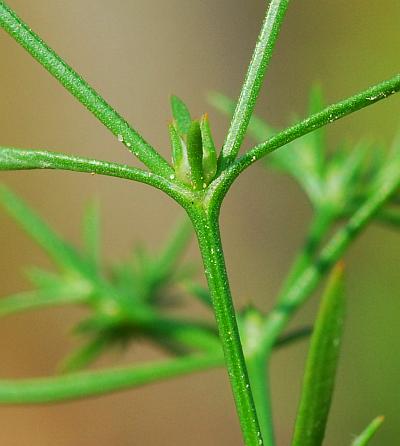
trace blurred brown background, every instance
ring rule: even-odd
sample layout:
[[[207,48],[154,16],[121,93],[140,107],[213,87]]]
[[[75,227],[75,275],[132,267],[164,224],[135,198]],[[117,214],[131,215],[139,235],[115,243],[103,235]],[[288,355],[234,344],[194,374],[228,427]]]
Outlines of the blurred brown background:
[[[236,97],[256,38],[265,7],[265,0],[115,1],[8,0],[10,5],[152,143],[169,155],[166,125],[170,117],[168,98],[172,91],[186,100],[196,115],[209,110],[219,144],[228,123],[206,105],[206,91],[215,89]],[[240,436],[225,372],[218,370],[93,400],[52,406],[30,407],[0,407],[0,444],[9,446],[202,445],[241,445]],[[398,0],[367,1],[363,0],[293,0],[257,110],[274,125],[284,125],[294,111],[303,115],[310,85],[319,80],[330,103],[399,72],[400,36],[400,4]],[[396,445],[400,434],[399,350],[400,322],[400,238],[395,232],[373,225],[362,236],[347,255],[349,306],[345,346],[325,445],[348,445],[353,437],[377,414],[386,414],[386,423],[373,445]],[[222,212],[223,237],[234,296],[238,306],[252,300],[267,310],[301,240],[311,211],[303,195],[289,179],[257,167],[248,170],[231,190]],[[0,144],[18,147],[45,148],[130,163],[133,159],[102,126],[10,38],[0,32]],[[52,172],[1,173],[0,180],[12,186],[69,239],[78,241],[80,216],[85,203],[92,197],[100,198],[104,229],[104,251],[107,261],[126,256],[133,241],[146,240],[152,248],[162,241],[177,218],[178,208],[163,195],[143,185],[81,174]],[[56,362],[74,343],[67,334],[81,312],[73,310],[56,310],[3,319],[0,326],[1,377],[41,376],[53,373]],[[289,443],[307,346],[304,342],[276,354],[273,363],[273,393],[277,435],[281,446]],[[0,216],[0,297],[29,287],[22,274],[23,266],[50,264],[37,247],[1,211]],[[399,98],[395,97],[333,125],[328,132],[331,146],[344,138],[353,142],[362,136],[389,144],[399,124]],[[133,362],[159,354],[146,346],[134,348],[122,358],[111,357],[109,362]],[[316,306],[314,298],[296,319],[298,324],[313,320]],[[199,260],[194,242],[189,257]]]

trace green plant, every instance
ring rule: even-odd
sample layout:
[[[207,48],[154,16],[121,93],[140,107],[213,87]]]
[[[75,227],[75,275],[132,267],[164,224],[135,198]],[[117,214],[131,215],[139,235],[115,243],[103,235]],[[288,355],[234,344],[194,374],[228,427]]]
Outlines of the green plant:
[[[3,185],[0,190],[0,201],[6,209],[53,258],[60,270],[58,275],[36,270],[30,275],[36,290],[3,299],[0,305],[1,315],[43,306],[83,304],[91,308],[91,316],[77,327],[77,332],[86,338],[84,346],[62,362],[61,367],[67,374],[51,378],[16,381],[0,381],[0,403],[33,403],[59,401],[108,392],[225,364],[230,380],[245,443],[249,445],[274,444],[267,374],[273,348],[309,333],[307,329],[283,336],[287,324],[325,276],[341,259],[345,251],[362,229],[374,218],[399,226],[398,193],[400,185],[400,147],[396,142],[391,153],[368,162],[366,147],[362,144],[349,154],[343,148],[331,157],[325,154],[323,129],[325,125],[398,92],[400,88],[400,75],[335,104],[324,108],[318,91],[312,94],[309,117],[281,131],[277,132],[258,118],[252,118],[254,108],[288,4],[288,0],[271,0],[237,105],[220,95],[211,97],[214,104],[225,112],[233,115],[226,140],[218,157],[207,116],[193,120],[185,104],[177,97],[172,98],[173,123],[169,126],[173,161],[172,166],[148,143],[71,68],[44,43],[4,2],[0,0],[0,25],[108,128],[149,170],[140,169],[115,163],[44,151],[0,147],[0,170],[36,169],[62,169],[113,176],[141,182],[161,190],[177,202],[188,214],[198,240],[208,284],[208,291],[197,285],[189,271],[175,269],[190,232],[189,224],[185,221],[165,249],[154,259],[142,251],[109,272],[105,271],[100,260],[98,239],[99,226],[96,208],[90,208],[85,218],[84,249],[80,251],[63,240],[17,197]],[[268,154],[267,164],[289,174],[297,180],[308,195],[314,210],[314,218],[306,241],[295,262],[272,310],[265,315],[252,306],[236,314],[232,302],[219,230],[219,213],[222,202],[231,185],[245,169]],[[343,305],[342,268],[339,264],[333,271],[323,299],[312,340],[293,445],[321,445],[332,392],[342,325]],[[105,371],[79,371],[112,345],[130,342],[139,337],[147,337],[175,355],[168,361]],[[166,309],[175,302],[164,298],[176,286],[181,286],[215,312],[216,328],[200,321],[172,318]],[[248,128],[260,143],[239,157],[239,152]],[[379,423],[375,423],[361,436],[358,444],[366,444]]]

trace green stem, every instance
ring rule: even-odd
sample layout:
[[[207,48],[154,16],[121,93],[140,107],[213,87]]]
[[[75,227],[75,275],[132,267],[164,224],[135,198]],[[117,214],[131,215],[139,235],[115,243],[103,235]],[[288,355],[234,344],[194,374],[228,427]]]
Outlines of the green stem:
[[[154,148],[139,135],[97,92],[80,76],[68,65],[30,29],[4,1],[0,1],[0,26],[23,47],[52,75],[77,99],[89,110],[135,155],[152,171],[166,177],[173,174],[173,170]]]
[[[190,216],[195,228],[204,265],[205,272],[211,296],[227,369],[239,419],[246,446],[257,446],[263,444],[261,433],[258,421],[239,334],[234,307],[233,305],[221,242],[218,220],[218,211],[214,212],[198,208],[191,208]]]
[[[221,155],[220,166],[221,171],[235,159],[239,151],[246,133],[248,125],[261,89],[267,68],[271,59],[274,47],[288,6],[289,0],[272,0],[270,3],[248,70],[226,139]]]
[[[257,413],[258,418],[264,442],[265,445],[274,446],[275,442],[273,424],[269,383],[269,378],[267,375],[268,366],[269,364],[263,353],[260,355],[253,355],[246,358],[246,362]]]

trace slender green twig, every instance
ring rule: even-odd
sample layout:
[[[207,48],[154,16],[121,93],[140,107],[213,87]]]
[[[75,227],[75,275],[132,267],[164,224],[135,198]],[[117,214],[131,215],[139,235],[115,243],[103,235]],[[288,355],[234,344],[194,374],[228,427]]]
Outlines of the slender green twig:
[[[155,174],[133,167],[116,163],[53,152],[38,150],[30,150],[0,147],[0,170],[54,169],[73,171],[111,176],[141,182],[152,186],[166,193],[179,203],[183,203],[183,196],[189,196],[190,192],[167,179]]]
[[[53,403],[84,398],[90,396],[97,396],[125,389],[129,389],[159,381],[163,379],[168,379],[195,372],[199,372],[224,365],[224,358],[222,350],[214,350],[203,354],[183,357],[161,362],[156,362],[144,365],[110,369],[103,371],[88,371],[60,376],[41,378],[10,380],[0,379],[0,404],[30,404]],[[281,338],[276,344],[277,349],[291,342],[302,338],[310,333],[303,332],[300,337],[296,334],[290,334]]]
[[[240,95],[221,154],[220,165],[221,171],[235,159],[239,151],[246,133],[249,122],[262,86],[264,77],[269,63],[271,59],[275,45],[289,2],[289,0],[272,0],[270,3],[248,70]]]
[[[327,107],[319,113],[314,114],[274,136],[265,142],[253,148],[227,168],[210,186],[207,192],[208,199],[221,200],[231,185],[238,176],[242,172],[256,161],[294,140],[321,127],[333,122],[365,107],[369,106],[394,94],[400,91],[400,74],[399,74],[366,90],[342,101]]]
[[[51,74],[74,96],[87,108],[134,154],[153,172],[165,177],[173,174],[173,170],[151,145],[147,142],[80,76],[68,65],[48,46],[44,43],[42,39],[31,30],[4,1],[0,1],[0,26],[23,47]]]
[[[0,380],[0,403],[15,404],[30,404],[56,402],[104,394],[147,384],[164,379],[170,378],[220,365],[222,357],[221,353],[217,352],[213,355],[201,356],[190,356],[167,361],[125,368],[116,368],[105,371],[95,371],[75,373],[52,378],[24,380]]]

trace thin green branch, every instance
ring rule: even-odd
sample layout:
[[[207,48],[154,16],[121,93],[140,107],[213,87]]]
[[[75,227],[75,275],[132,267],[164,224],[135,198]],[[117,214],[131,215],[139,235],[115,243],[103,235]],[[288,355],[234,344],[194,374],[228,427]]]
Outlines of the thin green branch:
[[[165,177],[173,174],[173,170],[152,146],[147,142],[81,77],[68,65],[48,46],[44,43],[42,39],[31,30],[4,1],[0,1],[0,26],[23,47],[79,101],[89,110],[135,155],[153,172]]]
[[[221,364],[222,354],[217,352],[213,355],[201,356],[192,356],[138,366],[123,368],[115,368],[104,371],[95,371],[75,373],[52,378],[43,378],[16,380],[0,380],[0,404],[32,404],[56,402],[105,394],[155,382],[161,380],[203,370]]]
[[[333,122],[365,107],[369,106],[394,94],[400,91],[400,73],[393,77],[349,98],[327,107],[319,113],[314,114],[291,127],[277,134],[265,142],[254,147],[230,166],[209,186],[208,193],[209,199],[220,201],[239,174],[256,161],[294,140],[321,127]]]
[[[29,404],[56,403],[64,401],[85,398],[91,396],[98,396],[151,383],[217,367],[221,367],[225,364],[222,350],[216,350],[203,355],[187,356],[166,361],[123,368],[115,368],[99,371],[88,371],[60,376],[41,378],[10,380],[0,379],[0,404]],[[301,338],[288,334],[277,341],[274,347],[279,348],[285,346],[290,342]]]
[[[0,170],[56,169],[111,176],[136,181],[147,184],[165,192],[179,203],[183,203],[183,197],[189,193],[174,183],[158,175],[134,167],[106,161],[92,159],[59,153],[46,151],[20,149],[0,147]]]
[[[270,3],[248,70],[241,92],[221,154],[220,165],[220,170],[226,168],[236,157],[239,151],[246,133],[248,125],[261,89],[267,68],[271,59],[277,38],[288,6],[289,0],[272,0]]]

